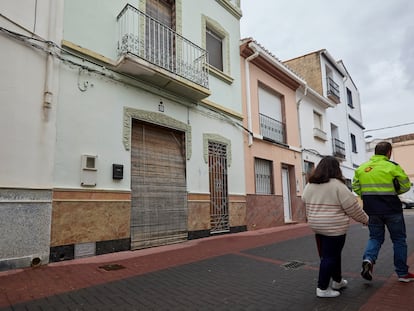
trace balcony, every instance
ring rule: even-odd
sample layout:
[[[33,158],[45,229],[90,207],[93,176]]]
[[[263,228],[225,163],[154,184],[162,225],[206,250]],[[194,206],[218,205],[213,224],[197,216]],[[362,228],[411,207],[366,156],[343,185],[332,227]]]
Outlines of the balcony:
[[[259,114],[261,135],[263,136],[263,139],[269,140],[278,143],[282,144],[286,144],[285,124],[265,115],[261,114]]]
[[[343,142],[336,138],[333,138],[333,155],[338,158],[343,159],[345,158],[345,146],[344,142]]]
[[[332,100],[336,103],[339,103],[340,101],[340,96],[339,85],[330,77],[328,77],[327,80],[327,94],[328,98]]]
[[[313,135],[314,137],[319,139],[323,141],[327,141],[327,134],[322,130],[318,128],[313,128]]]
[[[130,5],[128,3],[118,16],[117,21],[119,31],[118,40],[118,60],[116,66],[118,71],[132,76],[151,84],[179,95],[195,100],[200,100],[209,96],[209,76],[207,62],[207,51],[201,48],[161,23]]]

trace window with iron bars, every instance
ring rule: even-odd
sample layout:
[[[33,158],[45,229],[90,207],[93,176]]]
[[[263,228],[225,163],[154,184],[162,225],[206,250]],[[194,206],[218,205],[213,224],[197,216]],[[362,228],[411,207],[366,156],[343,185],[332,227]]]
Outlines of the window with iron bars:
[[[271,161],[258,158],[254,158],[255,174],[255,182],[256,194],[274,194],[273,177],[273,162]]]

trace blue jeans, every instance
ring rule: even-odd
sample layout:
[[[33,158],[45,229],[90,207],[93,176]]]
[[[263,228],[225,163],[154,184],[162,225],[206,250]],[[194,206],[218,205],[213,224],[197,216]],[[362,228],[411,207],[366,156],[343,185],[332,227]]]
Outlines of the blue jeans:
[[[320,257],[320,265],[318,281],[318,288],[324,290],[328,288],[331,278],[336,282],[340,282],[342,278],[341,263],[341,254],[345,243],[346,235],[334,236],[327,236],[319,234],[315,235],[319,255]]]
[[[377,259],[380,249],[384,241],[385,231],[385,227],[387,227],[393,244],[395,273],[400,277],[408,274],[408,267],[406,263],[407,259],[406,229],[405,224],[404,217],[402,213],[397,214],[377,215],[369,215],[369,224],[368,224],[370,236],[367,244],[363,258],[365,260],[369,260],[374,264]]]

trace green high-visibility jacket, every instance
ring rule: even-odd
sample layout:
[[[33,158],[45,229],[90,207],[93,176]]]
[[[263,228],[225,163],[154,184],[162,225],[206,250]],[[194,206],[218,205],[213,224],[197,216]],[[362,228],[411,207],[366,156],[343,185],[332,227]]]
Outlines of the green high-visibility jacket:
[[[409,178],[401,167],[396,163],[389,160],[385,155],[373,155],[368,162],[364,163],[356,169],[353,180],[352,187],[354,192],[362,198],[364,209],[368,214],[388,214],[402,211],[401,204],[398,195],[410,190],[411,184]]]

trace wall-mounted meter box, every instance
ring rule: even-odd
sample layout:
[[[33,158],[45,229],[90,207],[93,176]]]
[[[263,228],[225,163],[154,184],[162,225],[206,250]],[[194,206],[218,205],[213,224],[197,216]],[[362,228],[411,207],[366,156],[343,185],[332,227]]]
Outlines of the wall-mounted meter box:
[[[121,164],[113,164],[112,166],[113,170],[113,174],[112,178],[115,179],[123,179],[123,165]]]
[[[81,155],[81,186],[88,186],[92,187],[96,186],[97,182],[97,156],[95,155],[89,155],[83,154],[85,155]]]

